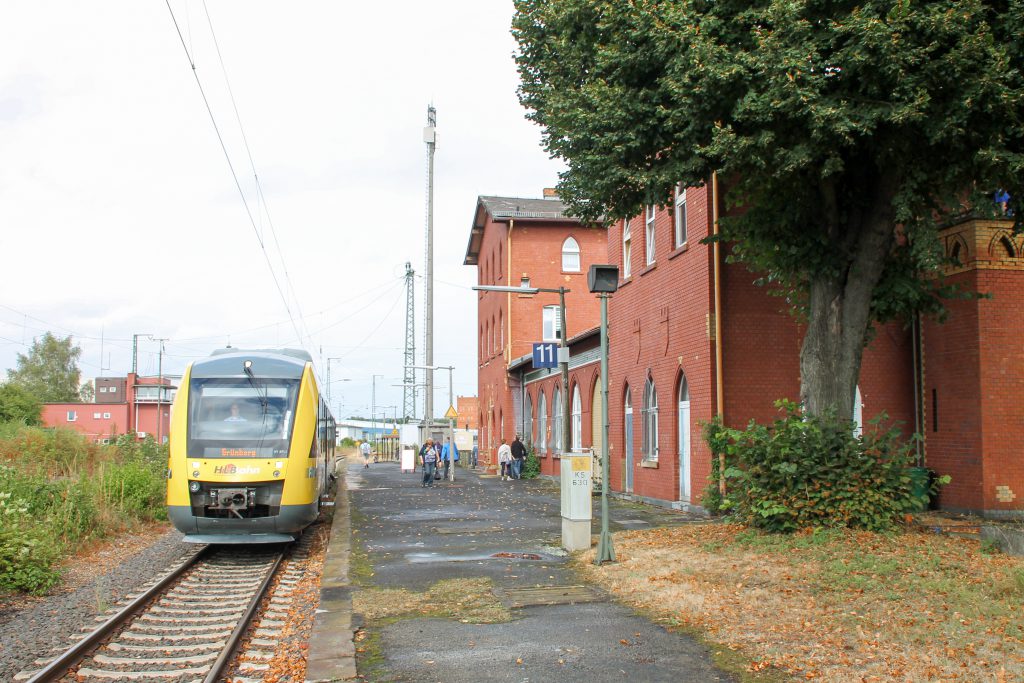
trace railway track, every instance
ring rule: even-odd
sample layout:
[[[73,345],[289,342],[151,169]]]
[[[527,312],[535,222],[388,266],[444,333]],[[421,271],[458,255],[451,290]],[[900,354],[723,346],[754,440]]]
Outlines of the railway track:
[[[102,616],[100,626],[86,629],[68,649],[50,660],[37,660],[40,670],[20,673],[14,680],[43,683],[69,678],[78,682],[161,681],[168,683],[212,682],[222,680],[230,668],[233,680],[262,680],[259,674],[274,653],[276,642],[288,613],[290,587],[301,577],[309,547],[307,536],[294,545],[291,560],[285,562],[285,550],[277,546],[240,547],[236,546],[207,547],[196,553],[110,616]],[[239,648],[276,574],[280,575],[266,608],[259,616],[259,626],[243,653]]]

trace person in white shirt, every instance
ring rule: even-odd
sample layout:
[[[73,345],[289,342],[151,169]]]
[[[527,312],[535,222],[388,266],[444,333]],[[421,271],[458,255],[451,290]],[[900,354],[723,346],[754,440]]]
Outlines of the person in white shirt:
[[[501,480],[511,480],[511,466],[512,456],[511,447],[507,444],[505,439],[501,439],[501,444],[498,450],[498,459],[501,469]]]
[[[364,461],[364,468],[368,468],[371,455],[371,449],[370,445],[368,441],[364,441],[361,445],[360,448]]]

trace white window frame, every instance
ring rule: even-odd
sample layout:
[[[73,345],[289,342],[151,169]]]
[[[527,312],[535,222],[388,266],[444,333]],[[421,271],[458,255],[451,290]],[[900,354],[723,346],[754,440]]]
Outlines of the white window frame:
[[[99,393],[105,393],[107,392],[107,388],[106,386],[102,386],[100,387],[99,388]]]
[[[643,460],[657,462],[659,453],[658,440],[658,408],[656,387],[653,379],[649,377],[645,384],[641,411],[642,417],[642,443],[641,448]]]
[[[68,410],[66,416],[67,422],[73,422],[77,421],[77,411],[72,410]]]
[[[526,445],[530,446],[533,442],[533,403],[532,398],[528,392],[526,394],[524,416],[523,435]]]
[[[103,415],[103,419],[110,419],[111,414],[108,412],[104,412]]]
[[[549,342],[559,341],[561,329],[560,310],[559,305],[552,305],[550,306],[544,306],[542,310],[542,341]]]
[[[538,449],[541,455],[546,455],[547,449],[547,427],[548,423],[547,416],[547,403],[545,394],[542,390],[539,395],[538,404],[538,425],[536,442],[538,445]]]
[[[561,256],[562,272],[580,272],[581,266],[581,252],[579,244],[571,235],[563,242]]]
[[[624,219],[623,228],[623,278],[627,278],[631,276],[631,262],[632,256],[631,245],[631,219]]]
[[[687,244],[687,225],[686,188],[680,183],[675,187],[674,210],[674,229],[675,247],[679,248]]]
[[[646,265],[651,265],[655,263],[656,254],[655,229],[656,207],[652,204],[645,206],[645,229]]]
[[[562,437],[562,405],[561,388],[556,386],[553,392],[552,411],[552,430],[551,428],[552,438],[551,449],[553,453],[560,453]]]
[[[581,398],[578,384],[573,388],[571,411],[571,450],[574,452],[582,452],[582,419]]]

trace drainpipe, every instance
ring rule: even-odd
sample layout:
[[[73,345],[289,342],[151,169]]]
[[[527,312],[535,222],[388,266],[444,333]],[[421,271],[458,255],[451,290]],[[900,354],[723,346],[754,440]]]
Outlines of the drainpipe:
[[[714,281],[714,309],[716,397],[716,415],[724,421],[724,407],[723,364],[721,321],[721,264],[720,242],[716,239],[713,243]],[[717,237],[719,233],[719,201],[717,172],[712,172],[712,225],[713,235]],[[725,452],[719,454],[719,492],[724,497],[726,493],[725,476]]]
[[[916,313],[912,321],[912,364],[914,399],[914,426],[915,434],[923,435],[922,396],[923,376],[921,339],[920,314]],[[915,441],[916,459],[916,467],[923,467],[922,441],[918,437]]]
[[[503,347],[503,358],[505,359],[506,367],[510,359],[510,349],[512,336],[511,329],[511,301],[512,293],[508,291],[506,309],[509,313],[506,317],[506,322],[507,333]],[[506,281],[509,286],[513,286],[511,275],[512,251],[512,233],[514,226],[514,219],[510,219],[509,223],[506,254],[507,263],[506,272]],[[505,352],[507,348],[509,352]]]

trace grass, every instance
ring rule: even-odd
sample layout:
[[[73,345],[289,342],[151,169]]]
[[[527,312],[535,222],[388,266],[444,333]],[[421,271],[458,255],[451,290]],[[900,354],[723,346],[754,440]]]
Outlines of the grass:
[[[974,540],[920,533],[884,534],[842,531],[788,535],[768,535],[728,525],[702,525],[619,533],[614,537],[619,563],[594,567],[591,553],[579,557],[577,566],[584,575],[662,623],[697,636],[707,644],[720,665],[747,680],[815,679],[833,681],[1024,680],[1024,560],[986,551]]]

